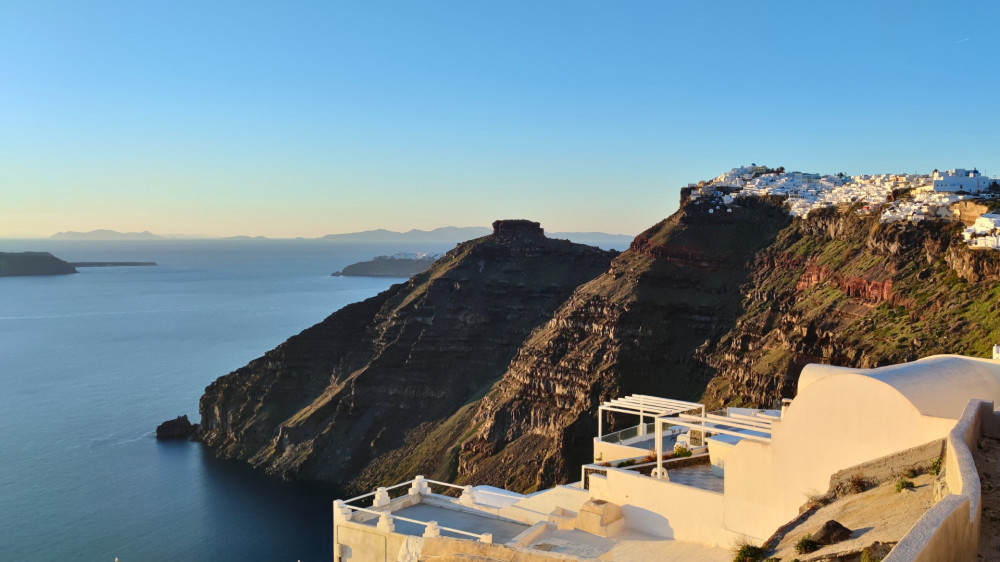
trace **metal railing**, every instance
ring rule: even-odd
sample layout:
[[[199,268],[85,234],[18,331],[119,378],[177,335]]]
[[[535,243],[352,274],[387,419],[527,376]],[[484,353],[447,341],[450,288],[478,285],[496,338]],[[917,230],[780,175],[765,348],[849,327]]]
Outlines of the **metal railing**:
[[[391,504],[389,492],[406,486],[410,486],[409,495],[423,495],[448,497],[430,492],[429,485],[437,485],[462,491],[463,497],[473,498],[472,494],[487,494],[507,498],[511,498],[510,494],[505,494],[489,490],[473,490],[472,486],[462,486],[450,483],[427,479],[418,476],[411,480],[387,487],[381,487],[372,492],[364,494],[345,500],[334,500],[335,518],[337,509],[344,515],[355,512],[365,513],[379,517],[378,527],[392,530],[394,521],[402,521],[419,525],[425,528],[424,536],[439,536],[441,532],[451,533],[471,537],[481,542],[492,543],[492,533],[479,534],[439,525],[436,521],[423,521],[393,514],[388,509]],[[359,506],[350,504],[372,497],[373,503],[373,508]]]

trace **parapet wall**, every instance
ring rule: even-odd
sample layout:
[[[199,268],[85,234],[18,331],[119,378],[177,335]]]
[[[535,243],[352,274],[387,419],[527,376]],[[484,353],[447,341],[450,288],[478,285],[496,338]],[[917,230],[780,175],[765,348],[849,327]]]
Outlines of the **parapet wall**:
[[[934,460],[945,456],[946,450],[946,439],[942,438],[863,463],[838,471],[830,477],[829,493],[834,493],[850,486],[853,478],[860,476],[865,480],[868,486],[874,486],[904,476],[907,470],[915,466],[928,467],[932,464]]]
[[[993,402],[972,399],[967,406],[962,416],[946,438],[945,469],[945,479],[950,493],[925,513],[896,546],[884,562],[932,562],[976,560],[979,545],[981,514],[981,483],[971,450],[983,434],[994,436],[1000,434],[1000,417],[993,409]]]

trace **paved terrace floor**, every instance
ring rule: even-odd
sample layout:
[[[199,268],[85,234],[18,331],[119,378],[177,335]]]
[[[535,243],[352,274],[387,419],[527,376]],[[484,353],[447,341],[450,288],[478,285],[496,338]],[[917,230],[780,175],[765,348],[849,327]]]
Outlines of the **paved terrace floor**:
[[[492,533],[494,543],[503,544],[509,541],[526,530],[528,526],[519,523],[492,518],[462,511],[424,504],[418,504],[391,512],[393,516],[401,516],[421,521],[436,521],[441,527],[449,527],[476,534]],[[394,519],[395,529],[397,533],[413,536],[422,536],[425,529],[424,525]],[[441,530],[442,536],[465,539],[471,539],[468,536]],[[379,518],[375,518],[365,523],[370,526],[375,526]]]
[[[589,534],[578,530],[557,530],[546,532],[530,544],[527,548],[574,556],[585,559],[638,562],[643,561],[672,562],[687,562],[691,561],[710,562],[729,562],[733,556],[733,551],[672,540],[667,540],[628,529],[612,537],[607,538]]]
[[[670,482],[698,488],[720,493],[724,493],[724,478],[716,476],[712,473],[712,468],[710,464],[704,464],[674,469],[668,469],[667,474]]]

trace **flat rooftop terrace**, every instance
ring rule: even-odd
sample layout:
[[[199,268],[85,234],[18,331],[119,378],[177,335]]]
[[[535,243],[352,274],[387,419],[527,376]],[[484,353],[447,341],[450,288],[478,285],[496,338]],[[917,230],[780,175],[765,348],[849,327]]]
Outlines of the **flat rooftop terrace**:
[[[495,544],[503,544],[509,541],[526,530],[528,526],[520,523],[493,518],[468,512],[425,504],[418,504],[394,511],[390,515],[405,517],[421,521],[436,521],[441,527],[448,527],[476,534],[491,533]],[[413,536],[422,536],[426,526],[415,523],[394,519],[395,529],[397,533]],[[466,539],[470,537],[441,529],[441,535],[454,538]],[[379,522],[377,517],[364,524],[374,526]]]

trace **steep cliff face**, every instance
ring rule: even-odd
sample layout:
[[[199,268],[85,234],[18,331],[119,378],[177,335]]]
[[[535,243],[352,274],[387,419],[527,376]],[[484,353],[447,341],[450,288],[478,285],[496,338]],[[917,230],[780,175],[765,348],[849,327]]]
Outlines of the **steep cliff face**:
[[[703,365],[692,358],[696,349],[725,334],[740,311],[740,286],[747,281],[747,266],[756,251],[772,242],[777,232],[789,222],[786,214],[771,201],[747,200],[730,213],[710,213],[707,205],[687,204],[676,214],[639,235],[628,250],[614,260],[609,271],[577,289],[546,324],[531,333],[502,378],[484,398],[471,418],[474,431],[462,442],[457,469],[458,480],[493,484],[521,490],[532,490],[572,479],[581,462],[589,462],[596,428],[596,411],[600,402],[623,393],[645,393],[697,399],[707,381]]]
[[[781,397],[793,397],[799,372],[806,363],[816,362],[847,366],[870,367],[911,360],[934,353],[960,353],[982,357],[1000,337],[1000,322],[997,317],[1000,273],[1000,259],[995,252],[970,250],[957,235],[961,225],[953,222],[937,222],[880,224],[877,218],[857,216],[851,209],[828,209],[797,220],[780,234],[776,242],[756,257],[745,291],[744,313],[737,319],[731,331],[717,343],[698,351],[697,357],[717,373],[702,397],[708,405],[772,405]]]
[[[241,459],[281,477],[315,479],[345,486],[376,457],[390,455],[405,444],[405,438],[424,434],[486,392],[501,375],[529,331],[550,318],[554,310],[579,286],[607,269],[613,253],[560,240],[547,240],[538,224],[525,221],[497,221],[493,235],[460,244],[423,273],[368,300],[344,308],[246,366],[215,381],[206,390],[200,404],[204,442],[222,457]]]
[[[642,393],[705,401],[710,405],[773,405],[779,398],[793,396],[800,368],[811,361],[866,368],[943,352],[983,355],[1000,336],[1000,252],[970,250],[960,239],[960,222],[880,223],[876,217],[859,216],[854,209],[827,209],[792,221],[775,200],[744,198],[728,208],[688,199],[677,213],[636,237],[629,250],[616,257],[596,249],[545,238],[535,222],[498,221],[493,235],[460,245],[428,270],[371,299],[347,307],[209,387],[200,404],[205,441],[222,456],[238,458],[287,478],[311,478],[362,490],[423,474],[439,479],[495,485],[526,492],[576,478],[579,464],[590,460],[598,404],[621,394]],[[605,428],[635,424],[633,419],[610,419]]]

